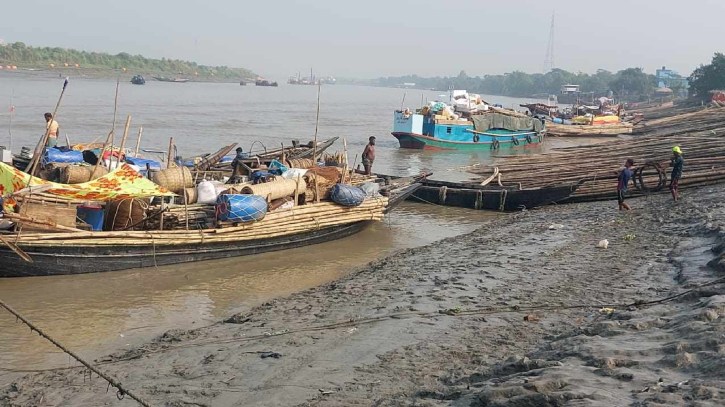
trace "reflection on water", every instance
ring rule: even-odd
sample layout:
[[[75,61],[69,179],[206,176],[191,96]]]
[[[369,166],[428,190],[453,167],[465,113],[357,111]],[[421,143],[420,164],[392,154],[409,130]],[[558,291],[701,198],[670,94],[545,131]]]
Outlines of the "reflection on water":
[[[139,343],[172,328],[187,329],[211,323],[234,312],[241,311],[272,298],[286,295],[334,280],[353,268],[400,249],[424,245],[440,239],[471,231],[496,214],[412,203],[404,203],[381,222],[375,224],[356,235],[332,242],[290,250],[243,257],[146,269],[70,276],[0,279],[0,297],[72,349],[80,350],[83,355],[95,357],[107,352]],[[66,366],[67,358],[8,314],[0,311],[0,365],[16,369],[25,369]]]

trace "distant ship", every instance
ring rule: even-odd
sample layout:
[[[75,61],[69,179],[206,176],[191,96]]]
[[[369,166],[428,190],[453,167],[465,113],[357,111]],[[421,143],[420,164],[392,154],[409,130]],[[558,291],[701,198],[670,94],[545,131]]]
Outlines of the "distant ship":
[[[309,78],[302,78],[299,72],[296,77],[294,76],[289,77],[287,83],[294,85],[309,85],[332,84],[336,84],[336,79],[332,77],[316,78],[311,69]]]
[[[153,78],[158,81],[167,82],[181,83],[185,83],[190,81],[191,80],[187,78],[183,78],[175,77],[177,78],[162,77],[158,77],[154,76]]]

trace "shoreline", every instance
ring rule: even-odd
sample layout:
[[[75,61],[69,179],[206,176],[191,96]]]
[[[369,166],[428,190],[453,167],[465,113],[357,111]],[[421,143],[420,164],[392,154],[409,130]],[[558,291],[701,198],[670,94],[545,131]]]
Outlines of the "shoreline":
[[[613,202],[562,205],[514,214],[484,223],[477,231],[414,249],[406,249],[355,270],[340,280],[269,302],[212,326],[188,331],[173,330],[140,347],[97,360],[98,366],[154,405],[184,406],[189,405],[480,405],[484,406],[559,405],[574,400],[591,405],[618,405],[640,403],[718,405],[725,400],[725,291],[722,284],[704,287],[676,300],[642,307],[620,305],[665,298],[722,276],[724,271],[704,266],[722,267],[725,261],[710,249],[724,246],[725,185],[689,189],[677,205],[665,194],[630,200],[635,211],[619,214]],[[83,381],[82,369],[76,367],[26,375],[0,376],[0,406],[75,404],[79,406],[112,405],[118,402],[102,380]],[[595,247],[600,239],[610,240],[606,250]]]

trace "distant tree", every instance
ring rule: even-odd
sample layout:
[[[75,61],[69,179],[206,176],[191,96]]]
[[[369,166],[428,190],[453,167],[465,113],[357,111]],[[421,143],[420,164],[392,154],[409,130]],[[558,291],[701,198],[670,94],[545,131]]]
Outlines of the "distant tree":
[[[655,79],[654,75],[647,74],[640,68],[628,68],[617,73],[617,78],[611,81],[609,84],[610,89],[624,98],[641,98],[649,96],[653,93],[655,85]]]
[[[694,71],[689,78],[690,89],[693,96],[699,98],[704,99],[708,97],[710,91],[715,90],[720,90],[725,89],[725,54],[721,53],[715,53],[710,64],[706,65],[702,65],[696,69]]]

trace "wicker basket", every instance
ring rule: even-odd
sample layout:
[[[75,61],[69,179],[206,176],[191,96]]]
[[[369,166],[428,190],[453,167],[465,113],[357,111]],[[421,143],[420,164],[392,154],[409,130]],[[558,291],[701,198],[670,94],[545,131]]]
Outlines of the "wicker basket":
[[[149,206],[148,203],[140,199],[130,199],[125,199],[108,202],[106,210],[104,225],[104,230],[108,231],[123,230],[139,223],[144,219],[147,210]]]
[[[193,179],[191,172],[187,167],[181,166],[183,167],[174,167],[158,171],[153,176],[153,181],[157,184],[175,193],[182,193],[185,188],[189,188],[194,186]]]
[[[77,184],[87,182],[93,179],[96,179],[107,174],[108,173],[105,167],[101,166],[96,167],[69,165],[70,166],[61,167],[57,169],[58,174],[57,178],[58,182],[65,184]],[[91,177],[91,173],[93,170],[93,177]]]
[[[198,199],[198,195],[197,188],[195,187],[189,187],[191,188],[186,188],[184,189],[184,193],[187,205],[188,204],[192,204],[196,203]]]

